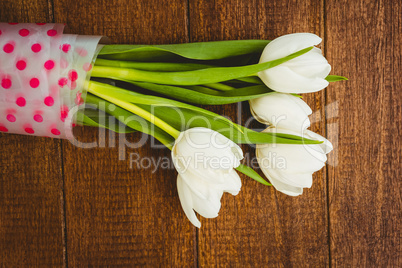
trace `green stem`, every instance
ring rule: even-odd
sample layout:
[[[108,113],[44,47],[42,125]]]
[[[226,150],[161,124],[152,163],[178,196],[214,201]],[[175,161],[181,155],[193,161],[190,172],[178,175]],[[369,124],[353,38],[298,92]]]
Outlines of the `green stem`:
[[[228,85],[227,85],[220,83],[210,83],[208,84],[204,84],[204,86],[214,89],[221,91],[226,91],[235,89],[235,88]]]
[[[97,85],[89,81],[87,88],[89,92],[97,96],[113,103],[141,117],[155,125],[159,127],[176,139],[177,139],[181,132],[179,131],[168,124],[164,121],[145,110],[133,104],[119,99],[107,94],[97,92]]]
[[[168,133],[158,131],[157,126],[147,128],[140,124],[136,124],[137,120],[129,120],[133,114],[120,107],[113,104],[106,100],[89,93],[86,97],[85,102],[88,104],[92,105],[98,109],[103,111],[111,115],[123,124],[130,128],[147,134],[152,136],[158,140],[168,148],[170,149],[173,145],[172,137]],[[94,122],[98,124],[97,127],[105,127],[119,133],[119,131],[115,129],[111,128],[107,124],[103,126],[96,122]],[[89,126],[97,126],[92,123],[85,120],[82,123]]]

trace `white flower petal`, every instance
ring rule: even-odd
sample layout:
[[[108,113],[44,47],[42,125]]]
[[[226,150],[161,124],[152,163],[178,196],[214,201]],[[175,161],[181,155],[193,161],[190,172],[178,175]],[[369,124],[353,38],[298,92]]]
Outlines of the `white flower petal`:
[[[294,72],[288,67],[283,65],[277,66],[258,73],[258,75],[263,82],[270,88],[278,92],[289,93],[307,93],[320,91],[329,85],[329,82],[323,78],[316,77],[312,78],[305,77]]]
[[[290,185],[287,184],[283,182],[278,178],[271,174],[272,169],[270,168],[266,168],[262,165],[261,165],[260,161],[263,157],[263,153],[257,149],[256,154],[257,160],[260,165],[260,167],[264,174],[268,179],[275,189],[287,195],[294,196],[302,195],[303,189],[302,187],[297,187]]]
[[[199,228],[201,227],[201,223],[200,222],[197,218],[193,209],[193,202],[190,190],[186,184],[183,181],[180,175],[178,175],[177,184],[178,193],[181,204],[184,212],[187,217],[193,225]]]
[[[298,57],[284,63],[281,65],[288,67],[293,71],[303,76],[310,78],[316,78],[316,77],[324,79],[331,71],[331,67],[326,58],[322,56],[321,50],[317,48],[313,48],[312,50]]]
[[[218,190],[215,190],[210,192],[210,198],[208,199],[201,199],[197,196],[193,196],[193,206],[194,210],[202,216],[206,218],[214,218],[218,216],[219,211],[221,207],[221,203],[220,200],[222,196],[223,192]]]
[[[290,99],[293,101],[303,110],[306,115],[311,115],[312,113],[312,111],[309,105],[300,98],[298,97],[297,97]]]
[[[320,170],[325,164],[326,159],[325,154],[315,154],[316,150],[311,150],[311,152],[304,147],[317,146],[315,149],[319,149],[318,145],[308,145],[286,144],[266,144],[264,145],[257,145],[257,149],[266,157],[261,158],[260,166],[266,168],[274,168],[284,170],[290,173],[303,173],[314,172]]]
[[[291,54],[308,47],[318,45],[323,40],[319,36],[309,33],[295,33],[281,36],[277,38],[272,41],[267,45],[262,53],[261,57],[260,62],[265,62],[281,58]]]
[[[297,97],[288,94],[275,92],[262,97],[250,100],[250,108],[253,115],[259,122],[286,129],[292,129],[296,131],[303,131],[310,126],[310,122],[308,116],[312,111],[304,101]]]
[[[227,172],[240,164],[240,161],[243,157],[242,151],[238,145],[218,132],[205,128],[192,128],[183,132],[176,141],[172,151],[172,157],[175,159],[181,158],[183,163],[197,171],[202,175],[205,172],[213,174],[215,169],[226,170]],[[174,161],[175,164],[178,161]]]
[[[310,188],[312,185],[312,173],[291,173],[278,169],[270,169],[269,172],[271,176],[276,178],[286,184],[292,186],[306,188]]]
[[[189,169],[184,173],[180,174],[181,179],[185,182],[194,195],[196,195],[200,198],[203,199],[207,199],[209,196],[209,192],[212,187],[217,187],[213,184],[212,184],[205,180],[197,174],[192,172],[193,171]]]
[[[331,142],[322,136],[312,131],[308,130],[306,130],[305,135],[306,138],[318,140],[325,142],[319,145],[322,150],[323,150],[325,154],[327,154],[333,150],[333,146]]]
[[[321,147],[321,144],[306,144],[302,145],[292,144],[257,144],[257,149],[261,151],[265,157],[262,163],[266,166],[264,167],[279,168],[290,173],[298,173],[300,172],[305,173],[318,171],[320,169],[324,166],[327,159],[324,151]],[[305,134],[288,129],[272,128],[267,128],[262,132],[276,133],[280,133],[303,136]],[[321,135],[321,139],[325,139]],[[306,133],[310,133],[307,130]]]
[[[303,192],[303,188],[301,187],[295,187],[284,183],[274,177],[269,177],[267,176],[272,185],[274,186],[276,190],[290,196],[298,196],[302,194]]]
[[[241,179],[237,172],[236,171],[232,169],[230,173],[229,174],[225,176],[224,184],[220,185],[220,189],[225,192],[227,192],[233,195],[237,195],[241,189],[242,183],[241,184]]]
[[[315,92],[327,87],[329,83],[325,79],[331,69],[331,67],[319,48],[313,47],[313,49],[306,53],[293,59],[283,63],[278,66],[259,72],[258,75],[265,84],[270,88],[276,91],[286,93],[302,93]],[[261,55],[260,63],[269,61],[281,58],[305,48],[319,44],[322,39],[313,34],[305,33],[299,33],[282,36],[274,40],[267,45]]]
[[[323,144],[312,145],[272,144],[261,144],[257,145],[256,152],[257,159],[261,169],[276,189],[289,195],[297,195],[301,194],[303,188],[309,188],[312,184],[312,173],[320,169],[325,165],[326,155],[332,148],[332,144],[323,137],[307,129],[304,133],[299,133],[288,129],[268,128],[262,132],[291,134],[294,135],[303,135],[307,138],[324,141]]]
[[[217,217],[221,206],[220,200],[224,191],[234,194],[238,193],[241,187],[241,182],[239,177],[232,167],[240,166],[240,161],[243,157],[242,151],[238,145],[217,132],[206,128],[192,128],[181,133],[177,139],[172,149],[172,158],[176,168],[179,173],[177,182],[177,186],[181,203],[184,211],[186,215],[195,226],[200,227],[200,223],[195,214],[194,210],[204,217],[210,218]]]

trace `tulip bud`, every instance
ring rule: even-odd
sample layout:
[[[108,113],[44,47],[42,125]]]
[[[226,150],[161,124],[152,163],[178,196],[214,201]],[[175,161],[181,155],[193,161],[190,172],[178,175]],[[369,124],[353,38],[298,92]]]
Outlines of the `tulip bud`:
[[[327,61],[319,48],[314,47],[312,50],[300,56],[274,67],[257,73],[261,80],[270,88],[276,91],[286,93],[302,93],[315,92],[327,87],[329,83],[325,79],[330,72],[331,68]],[[322,39],[315,34],[307,33],[295,33],[282,36],[275,39],[266,46],[260,58],[260,63],[271,61],[281,58],[301,50],[321,43]]]
[[[296,196],[302,194],[304,188],[310,188],[312,184],[312,174],[320,169],[324,166],[327,159],[326,155],[333,149],[332,144],[325,138],[311,131],[307,130],[303,133],[305,138],[323,141],[322,144],[297,145],[291,144],[259,144],[256,148],[256,157],[262,171],[276,189],[281,192],[291,196]],[[275,132],[296,135],[299,133],[289,130],[272,128],[268,128],[263,132]]]
[[[275,92],[268,95],[258,98],[250,100],[250,109],[253,116],[261,123],[279,128],[293,130],[298,132],[302,132],[310,126],[310,121],[308,117],[312,112],[310,108],[301,98],[288,94]]]
[[[220,199],[225,191],[233,195],[237,195],[241,187],[241,181],[239,176],[234,169],[240,165],[240,161],[243,157],[243,153],[239,146],[219,133],[207,128],[191,128],[181,133],[176,140],[172,150],[172,157],[175,167],[179,173],[177,183],[178,193],[182,207],[186,215],[193,225],[199,228],[201,225],[194,212],[194,210],[204,217],[209,218],[217,217],[221,206]]]

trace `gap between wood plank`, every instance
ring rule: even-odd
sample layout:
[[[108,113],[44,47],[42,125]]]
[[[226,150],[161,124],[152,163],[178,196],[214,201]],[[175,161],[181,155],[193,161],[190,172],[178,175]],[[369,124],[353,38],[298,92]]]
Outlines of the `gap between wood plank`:
[[[63,140],[60,140],[59,144],[60,152],[60,166],[61,164],[60,171],[61,175],[60,188],[60,208],[61,216],[60,214],[61,220],[62,236],[63,246],[63,267],[68,267],[67,246],[67,224],[66,215],[65,192],[65,178],[64,169],[63,144]],[[54,12],[54,4],[53,0],[48,0],[47,3],[48,3],[48,7],[49,21],[53,23],[55,23]]]
[[[325,170],[326,184],[326,196],[327,218],[327,232],[328,240],[327,238],[328,250],[328,262],[329,268],[333,267],[332,266],[331,244],[330,211],[330,198],[329,193],[330,195],[329,186],[329,170],[327,165]],[[326,4],[327,4],[326,0],[322,0],[321,3],[322,6],[321,11],[322,14],[321,19],[321,29],[323,36],[323,45],[324,43],[323,51],[325,58],[327,55],[327,23]],[[328,104],[328,98],[327,89],[324,92],[324,103],[325,105],[324,109],[325,127],[325,132],[327,138],[329,134],[327,123],[326,113],[327,115],[326,107]]]
[[[64,164],[63,143],[61,139],[59,143],[60,149],[61,176],[60,189],[61,192],[60,195],[61,219],[62,227],[62,233],[63,239],[62,237],[63,245],[63,267],[68,267],[67,248],[67,222],[66,217],[65,186]]]
[[[194,267],[198,268],[199,266],[199,257],[198,259],[199,253],[199,229],[195,227],[192,228],[195,228],[194,247]],[[191,34],[190,14],[190,8],[191,10],[190,4],[190,0],[187,0],[187,12],[186,16],[187,34],[187,42],[191,43],[190,42],[192,41]]]

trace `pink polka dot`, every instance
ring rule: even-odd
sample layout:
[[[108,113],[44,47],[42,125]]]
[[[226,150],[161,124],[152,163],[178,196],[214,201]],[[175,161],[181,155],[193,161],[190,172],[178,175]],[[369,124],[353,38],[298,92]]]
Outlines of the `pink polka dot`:
[[[19,31],[19,35],[23,37],[28,36],[30,32],[29,31],[28,29],[22,29]]]
[[[35,121],[41,123],[39,122],[43,122],[43,117],[39,114],[35,114],[33,117],[33,118]]]
[[[51,36],[55,36],[57,33],[57,31],[53,29],[47,31],[47,35],[53,37]]]
[[[1,81],[1,85],[4,89],[8,89],[12,86],[12,82],[10,78],[3,78]]]
[[[18,70],[23,70],[25,69],[27,64],[26,65],[26,61],[22,60],[19,60],[18,62],[17,60],[16,67]]]
[[[77,83],[74,81],[69,81],[68,85],[70,88],[70,90],[75,90],[77,86]]]
[[[71,45],[66,43],[67,44],[63,44],[61,47],[61,50],[66,53],[71,49]]]
[[[3,132],[8,132],[8,129],[6,127],[2,126],[0,126],[0,131]]]
[[[68,79],[64,77],[63,77],[59,79],[58,82],[59,86],[62,87],[66,85],[68,81]]]
[[[47,23],[35,23],[38,25],[45,25]]]
[[[25,106],[26,105],[26,101],[25,98],[21,97],[20,97],[16,99],[16,104],[21,107]]]
[[[4,45],[3,50],[5,53],[12,53],[14,50],[14,45],[12,43],[8,43]]]
[[[84,101],[82,97],[81,98],[82,93],[80,92],[79,91],[76,95],[75,101],[76,105],[81,105]]]
[[[35,43],[37,44],[33,44],[31,47],[31,50],[35,53],[36,53],[40,52],[42,48],[40,44],[39,43]]]
[[[9,113],[6,117],[9,122],[15,122],[16,121],[16,117],[14,115],[10,114]]]
[[[68,78],[72,81],[76,81],[78,78],[78,73],[74,70],[70,70],[68,73]]]
[[[32,78],[30,81],[30,86],[33,88],[37,88],[39,85],[40,84],[39,79],[35,78]]]
[[[76,48],[75,52],[76,50],[76,54],[77,53],[82,57],[88,56],[86,55],[88,54],[87,50],[81,47],[77,47],[79,48]]]
[[[49,60],[44,63],[44,67],[48,70],[50,70],[54,68],[55,64],[53,60]]]
[[[92,68],[92,64],[90,63],[85,63],[83,66],[83,70],[87,72],[91,70]]]
[[[63,123],[68,116],[69,110],[68,106],[64,105],[61,107],[60,114],[60,118],[62,122],[63,120]]]
[[[54,104],[54,99],[50,96],[49,96],[45,98],[44,101],[45,105],[49,106],[53,106]]]
[[[30,134],[34,134],[34,130],[30,127],[27,127],[24,129],[26,133]]]
[[[54,128],[52,130],[51,128],[51,133],[54,135],[60,135],[60,131],[58,129]]]

